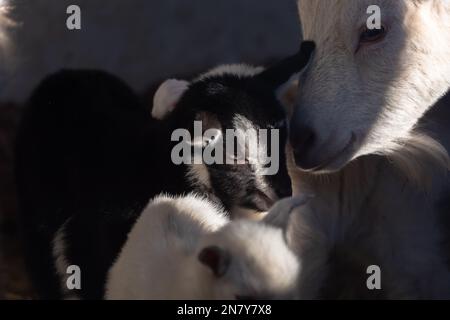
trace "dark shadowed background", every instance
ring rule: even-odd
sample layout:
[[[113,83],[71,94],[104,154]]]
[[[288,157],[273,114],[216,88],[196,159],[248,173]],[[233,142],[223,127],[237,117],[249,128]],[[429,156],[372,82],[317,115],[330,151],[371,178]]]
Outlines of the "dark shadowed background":
[[[20,115],[21,105],[27,98],[32,90],[44,76],[62,68],[97,68],[109,71],[122,78],[143,95],[157,82],[177,74],[193,75],[217,64],[239,62],[261,64],[295,52],[300,42],[300,30],[295,0],[9,0],[12,9],[8,14],[15,22],[15,26],[9,29],[13,46],[11,55],[6,60],[4,55],[0,55],[0,298],[18,299],[31,297],[31,293],[24,274],[15,218],[16,210],[12,169],[13,157],[12,148],[16,125]],[[81,7],[81,30],[69,31],[66,27],[66,9],[71,3]],[[8,0],[0,0],[0,4]]]

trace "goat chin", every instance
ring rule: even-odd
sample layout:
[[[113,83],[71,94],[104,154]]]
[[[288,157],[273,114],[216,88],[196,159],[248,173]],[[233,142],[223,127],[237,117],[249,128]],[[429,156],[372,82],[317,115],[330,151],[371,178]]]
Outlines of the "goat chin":
[[[356,185],[367,183],[368,176],[373,177],[371,171],[375,168],[368,164],[373,162],[376,159],[389,161],[412,185],[425,191],[431,188],[433,174],[440,173],[446,174],[450,169],[450,158],[448,153],[444,146],[429,135],[423,132],[413,130],[407,138],[397,141],[389,148],[376,154],[365,156],[355,159],[339,172],[331,173],[314,173],[302,171],[297,168],[292,157],[292,149],[290,145],[287,146],[287,151],[288,167],[293,183],[293,187],[294,193],[313,192],[317,185],[326,184],[332,185],[336,179],[342,179],[342,175],[351,180],[359,179],[360,181]]]

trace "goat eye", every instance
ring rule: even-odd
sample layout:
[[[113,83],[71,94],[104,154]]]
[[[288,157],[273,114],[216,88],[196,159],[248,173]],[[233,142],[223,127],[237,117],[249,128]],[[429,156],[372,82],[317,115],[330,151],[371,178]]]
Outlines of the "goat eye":
[[[365,28],[360,35],[360,43],[369,43],[378,41],[384,38],[386,31],[385,27],[382,26],[381,28],[377,29],[371,29]]]

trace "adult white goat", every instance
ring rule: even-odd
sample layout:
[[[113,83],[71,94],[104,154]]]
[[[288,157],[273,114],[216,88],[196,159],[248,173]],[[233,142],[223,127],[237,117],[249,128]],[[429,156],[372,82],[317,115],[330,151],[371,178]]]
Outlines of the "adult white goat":
[[[306,208],[301,208],[291,224],[290,237],[303,260],[301,295],[305,298],[450,298],[450,236],[450,224],[444,224],[450,214],[450,192],[448,174],[448,158],[446,150],[450,150],[450,129],[448,125],[438,123],[423,130],[429,117],[427,111],[450,89],[450,1],[444,0],[298,0],[304,39],[316,41],[317,49],[308,69],[301,77],[301,83],[291,123],[291,146],[288,151],[294,194],[308,192],[317,195]],[[381,290],[369,290],[365,283],[369,276],[366,272],[369,265],[378,265],[381,269]],[[367,8],[376,4],[381,10],[381,29],[369,30],[366,25],[368,17]]]

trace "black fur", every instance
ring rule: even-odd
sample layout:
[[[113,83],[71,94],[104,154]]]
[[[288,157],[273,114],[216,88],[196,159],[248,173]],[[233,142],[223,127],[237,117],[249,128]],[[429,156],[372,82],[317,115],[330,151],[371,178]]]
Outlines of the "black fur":
[[[285,112],[275,96],[274,89],[265,82],[253,77],[241,78],[231,75],[212,77],[193,84],[181,99],[172,113],[164,121],[169,128],[189,128],[193,136],[193,121],[199,114],[206,113],[218,120],[223,129],[234,129],[233,119],[238,114],[249,119],[256,128],[276,128],[280,130],[280,169],[277,175],[264,177],[280,197],[285,197],[291,194],[290,180],[287,172],[284,148],[287,137],[286,118]],[[208,166],[213,191],[222,201],[227,211],[238,206],[258,211],[264,211],[269,209],[272,203],[266,203],[265,196],[258,186],[255,180],[256,173],[250,164],[236,165],[217,164]],[[272,152],[268,143],[268,153]]]
[[[52,242],[56,231],[70,217],[70,222],[67,226],[68,255],[71,261],[81,267],[83,274],[83,297],[88,298],[101,298],[103,294],[103,283],[108,269],[123,243],[130,228],[150,197],[158,192],[162,182],[167,181],[165,185],[168,192],[181,192],[184,188],[182,183],[171,183],[178,174],[176,169],[169,172],[151,171],[152,163],[146,163],[152,151],[146,149],[148,128],[156,128],[151,124],[147,113],[134,93],[121,81],[105,73],[96,71],[63,71],[45,79],[35,91],[30,100],[22,121],[17,143],[16,167],[20,208],[23,223],[28,262],[33,280],[39,295],[44,298],[60,298],[61,294],[52,255]]]

